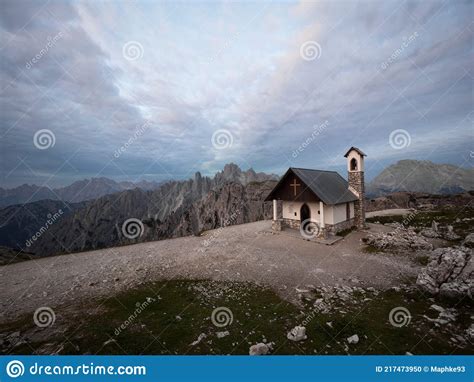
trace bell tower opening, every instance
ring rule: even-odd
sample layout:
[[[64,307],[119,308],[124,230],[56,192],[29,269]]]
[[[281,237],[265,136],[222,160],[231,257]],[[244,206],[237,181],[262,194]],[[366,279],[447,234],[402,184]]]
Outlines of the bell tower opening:
[[[358,165],[357,160],[356,158],[352,158],[350,161],[350,171],[357,171],[358,169]]]

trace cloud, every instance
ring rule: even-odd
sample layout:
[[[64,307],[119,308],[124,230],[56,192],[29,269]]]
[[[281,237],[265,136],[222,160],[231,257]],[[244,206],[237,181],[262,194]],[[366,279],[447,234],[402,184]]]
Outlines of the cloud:
[[[194,5],[140,2],[122,4],[100,3],[29,2],[8,0],[4,3],[0,21],[3,61],[0,70],[0,132],[2,139],[2,184],[10,186],[25,182],[57,186],[84,177],[101,176],[160,179],[185,177],[197,170],[212,173],[230,161],[262,171],[281,172],[290,165],[305,167],[337,167],[344,163],[342,156],[348,146],[358,145],[368,153],[368,161],[381,162],[412,157],[440,160],[433,149],[449,140],[449,147],[443,147],[443,160],[462,164],[472,122],[468,116],[472,107],[472,55],[471,4],[438,2],[385,2],[367,7],[362,2],[344,3],[335,2],[198,4]],[[411,147],[405,151],[393,151],[387,146],[390,132],[401,127],[413,135]],[[51,129],[57,138],[54,148],[39,151],[33,144],[33,135],[40,129]],[[233,144],[224,150],[214,148],[210,138],[218,128],[232,132]],[[308,41],[317,42],[321,48],[320,57],[306,61],[301,55],[301,45]],[[329,124],[296,159],[291,154],[326,120]],[[117,159],[113,154],[144,124],[150,127]],[[131,42],[138,43],[140,57],[135,61],[124,56],[123,46]]]

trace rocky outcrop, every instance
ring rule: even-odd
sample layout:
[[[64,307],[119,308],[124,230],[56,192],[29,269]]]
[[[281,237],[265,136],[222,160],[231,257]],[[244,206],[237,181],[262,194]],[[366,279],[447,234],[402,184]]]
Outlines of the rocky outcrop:
[[[455,298],[465,296],[472,298],[474,290],[474,282],[473,278],[474,274],[474,270],[472,258],[472,249],[462,247],[442,248],[434,250],[431,254],[432,259],[428,265],[418,276],[416,284],[423,290],[432,294]]]
[[[384,196],[374,197],[366,199],[366,212],[402,208],[421,210],[440,209],[456,206],[465,206],[471,204],[474,198],[474,192],[470,191],[454,195],[435,195],[426,193],[406,192],[395,192]]]
[[[395,224],[395,230],[387,233],[378,233],[370,234],[365,238],[363,239],[364,243],[380,250],[392,249],[393,250],[432,250],[433,246],[422,237],[416,234],[414,230]]]

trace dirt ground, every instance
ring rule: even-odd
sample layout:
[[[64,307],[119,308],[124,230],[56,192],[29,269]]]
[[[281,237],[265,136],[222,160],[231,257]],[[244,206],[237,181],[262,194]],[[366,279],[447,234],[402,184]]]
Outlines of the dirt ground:
[[[172,279],[205,279],[253,282],[268,285],[287,301],[296,298],[296,288],[308,285],[354,285],[384,289],[397,285],[418,273],[419,267],[407,258],[365,252],[361,240],[367,233],[362,231],[352,232],[342,240],[331,246],[324,245],[285,235],[271,233],[271,221],[261,221],[253,223],[223,228],[206,232],[202,237],[187,237],[32,260],[0,267],[0,300],[1,308],[0,323],[10,321],[24,314],[31,313],[41,306],[66,306],[96,298],[112,296],[121,291],[152,281]],[[369,224],[371,232],[391,229],[381,225]]]

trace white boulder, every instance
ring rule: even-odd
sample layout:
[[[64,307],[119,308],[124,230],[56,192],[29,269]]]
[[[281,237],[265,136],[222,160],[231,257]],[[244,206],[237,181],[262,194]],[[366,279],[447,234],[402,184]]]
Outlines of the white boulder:
[[[287,335],[287,337],[288,339],[296,342],[299,341],[307,339],[306,332],[306,328],[303,326],[297,326],[290,330],[290,331]]]
[[[355,334],[352,336],[347,338],[347,342],[350,344],[357,344],[359,342],[359,338],[357,334]]]
[[[249,350],[249,355],[253,356],[254,355],[265,355],[269,354],[272,349],[272,343],[267,344],[263,343],[258,343],[256,344],[251,346]]]

